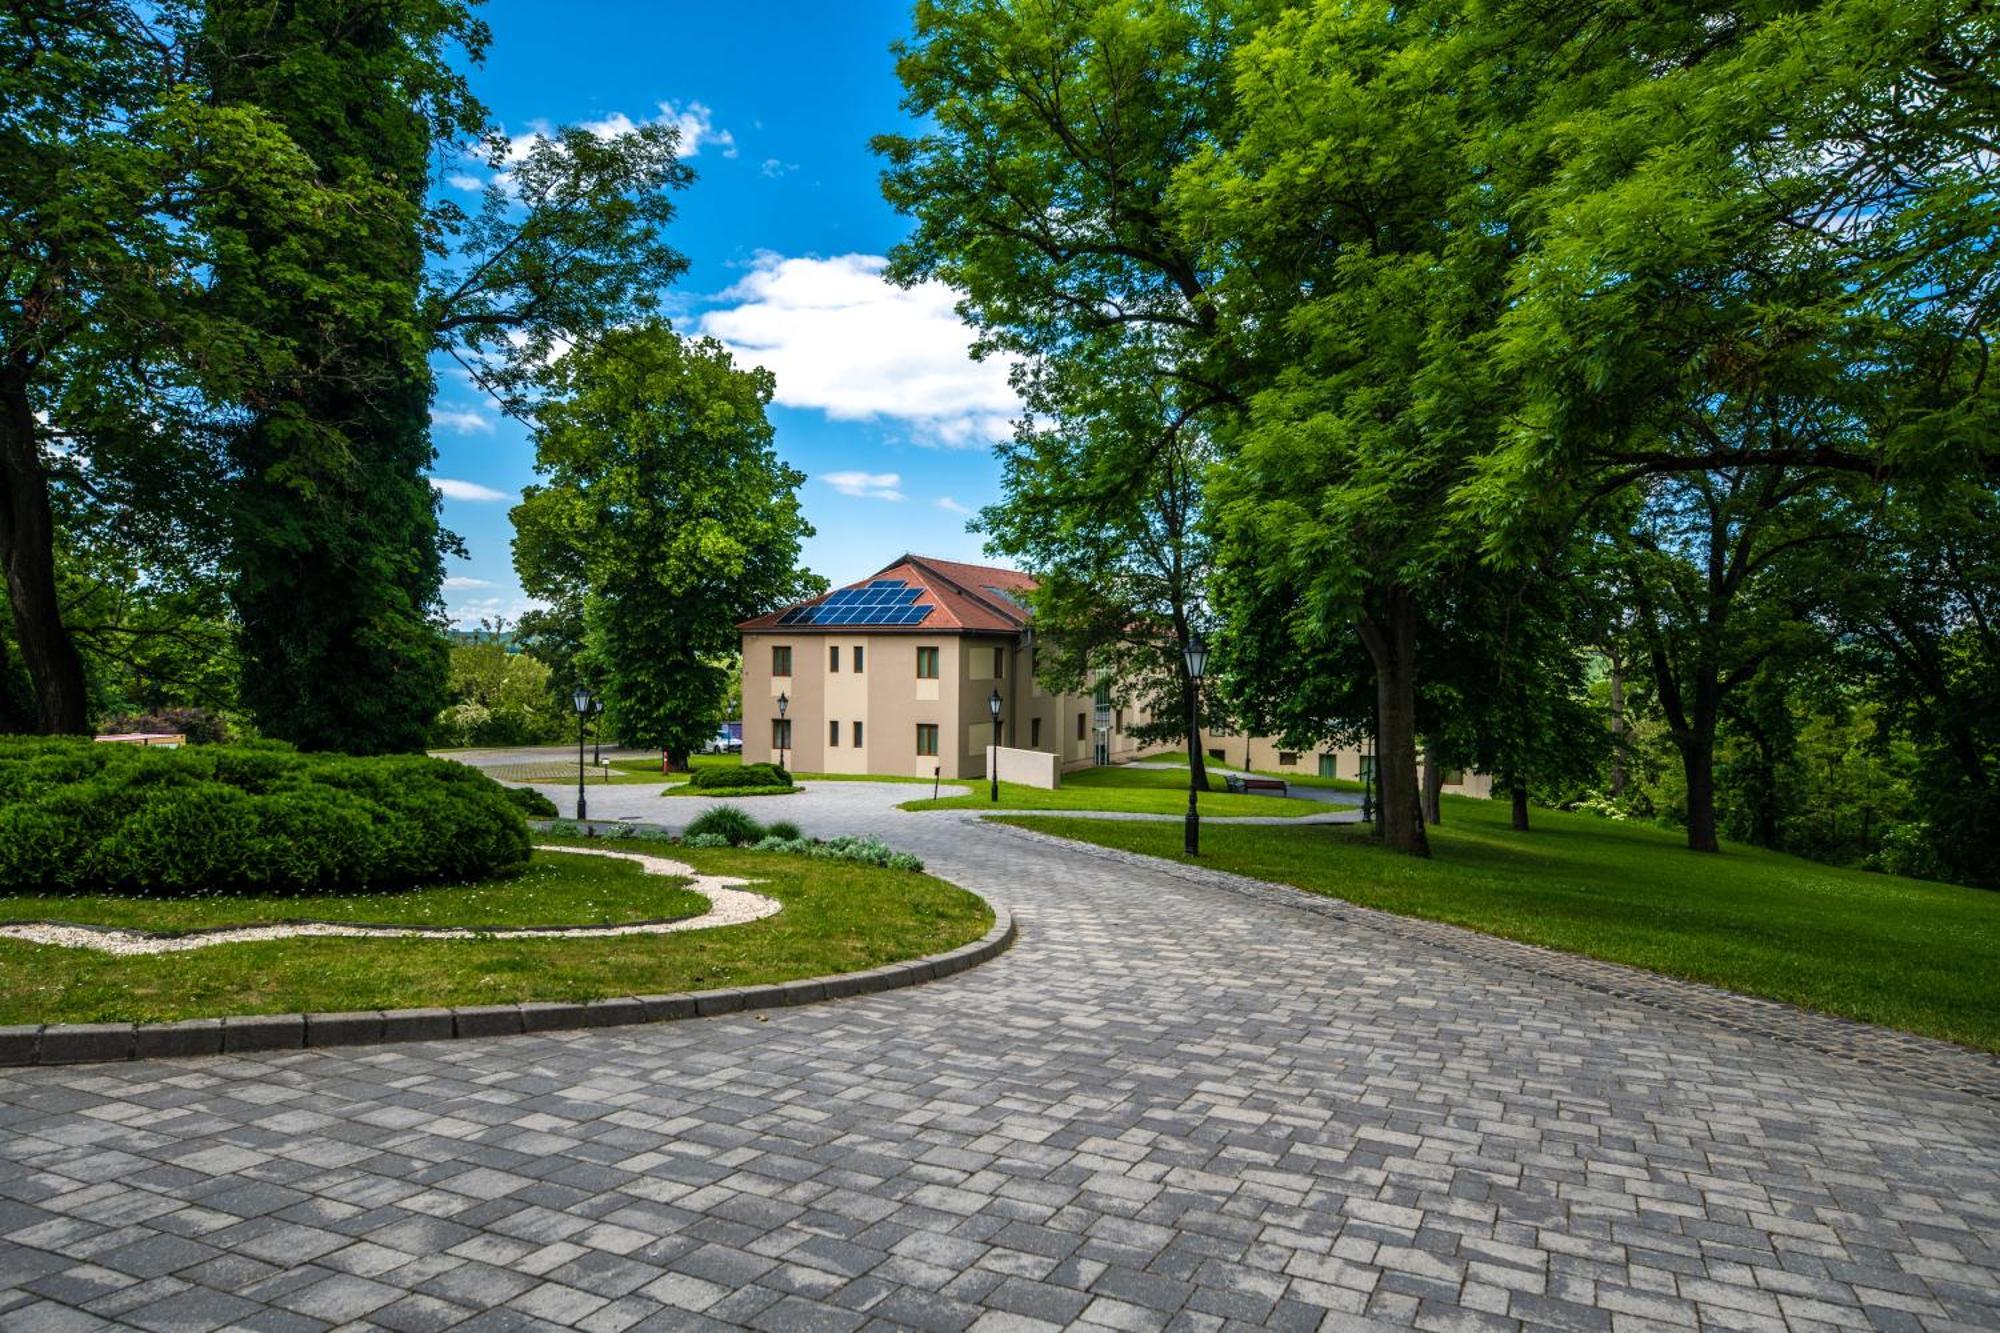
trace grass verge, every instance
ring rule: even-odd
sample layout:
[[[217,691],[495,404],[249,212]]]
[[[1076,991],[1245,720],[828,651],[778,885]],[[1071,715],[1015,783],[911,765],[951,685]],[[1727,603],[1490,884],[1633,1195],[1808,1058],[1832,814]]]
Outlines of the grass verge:
[[[670,935],[579,939],[459,940],[320,938],[220,945],[176,954],[115,958],[93,951],[0,940],[0,1024],[109,1021],[155,1021],[219,1015],[592,999],[765,983],[857,970],[952,949],[979,938],[992,924],[992,914],[977,897],[925,874],[748,850],[683,848],[660,840],[537,839],[655,853],[709,872],[756,880],[755,890],[781,900],[784,911],[748,925]],[[237,923],[299,914],[299,900],[235,900]],[[692,896],[672,878],[640,877],[667,901]],[[16,911],[27,899],[0,899],[8,917],[56,915],[78,921],[77,912]],[[382,921],[384,898],[366,898],[359,919]],[[489,902],[476,922],[429,921],[425,924],[493,924],[498,907]],[[647,920],[671,913],[635,906]],[[504,893],[504,885],[472,887]]]
[[[1657,827],[1537,810],[1529,833],[1510,830],[1506,803],[1446,797],[1445,823],[1431,830],[1432,860],[1408,859],[1376,846],[1361,825],[1205,827],[1200,864],[1379,908],[1755,994],[1847,1017],[2000,1052],[2000,893],[1836,868],[1760,849],[1732,846],[1714,857],[1688,852],[1680,834]],[[1182,860],[1178,826],[1024,816],[1003,821],[1107,847]]]
[[[1061,786],[1051,791],[1002,781],[997,808],[1016,810],[1065,810],[1148,813],[1172,815],[1186,812],[1187,778],[1184,771],[1099,766],[1064,774]],[[1296,817],[1328,812],[1330,806],[1277,796],[1228,794],[1219,777],[1211,779],[1211,791],[1200,799],[1201,811],[1208,816]],[[961,784],[975,788],[969,795],[907,801],[898,807],[908,811],[995,808],[986,779],[962,779]]]

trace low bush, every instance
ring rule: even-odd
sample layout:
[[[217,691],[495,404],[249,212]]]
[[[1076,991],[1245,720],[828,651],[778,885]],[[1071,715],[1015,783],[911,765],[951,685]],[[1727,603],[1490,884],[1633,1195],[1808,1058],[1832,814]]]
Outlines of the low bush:
[[[559,813],[557,806],[546,796],[530,787],[504,787],[508,800],[528,818],[555,818]]]
[[[684,831],[684,838],[694,845],[707,845],[693,842],[697,838],[720,837],[729,845],[740,846],[755,843],[765,836],[765,831],[754,819],[733,806],[719,806],[705,812],[690,822]]]
[[[803,836],[797,824],[789,820],[777,820],[764,825],[764,832],[767,837],[774,837],[789,841],[795,841]]]
[[[771,763],[756,763],[732,767],[700,767],[695,769],[690,778],[691,785],[700,790],[726,790],[744,788],[787,788],[793,785],[792,776],[786,769]]]
[[[530,844],[521,809],[507,789],[469,767],[423,756],[355,757],[299,753],[275,744],[158,749],[66,738],[0,738],[0,892],[129,894],[138,896],[265,895],[388,889],[509,874],[527,865]]]

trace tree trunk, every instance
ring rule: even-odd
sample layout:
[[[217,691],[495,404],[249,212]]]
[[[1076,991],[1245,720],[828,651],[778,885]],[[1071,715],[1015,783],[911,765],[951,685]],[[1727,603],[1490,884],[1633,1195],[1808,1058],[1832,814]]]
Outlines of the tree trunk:
[[[672,773],[683,773],[691,771],[691,763],[689,754],[685,751],[665,750],[663,754],[663,767],[662,771]]]
[[[1610,784],[1610,794],[1613,799],[1622,799],[1625,795],[1629,780],[1627,761],[1627,729],[1623,660],[1615,656],[1610,661],[1610,689],[1612,746]]]
[[[1383,610],[1379,616],[1366,613],[1357,618],[1357,628],[1376,668],[1379,730],[1376,766],[1381,796],[1377,827],[1386,846],[1413,856],[1429,857],[1429,847],[1422,816],[1416,757],[1415,652],[1417,612],[1411,591],[1400,584],[1383,589]]]
[[[1713,715],[1709,714],[1705,721],[1698,714],[1690,730],[1674,737],[1682,755],[1687,793],[1687,824],[1689,849],[1702,852],[1715,852],[1719,850],[1716,827],[1714,769],[1715,725]]]
[[[1510,784],[1511,810],[1511,827],[1519,831],[1527,831],[1530,827],[1528,797],[1527,787],[1524,782],[1516,780]]]
[[[0,372],[0,560],[14,622],[16,643],[36,694],[36,729],[43,733],[89,734],[86,682],[81,657],[61,617],[54,565],[55,533],[47,476],[41,465],[34,417],[24,374],[16,368]]]
[[[1425,821],[1433,826],[1441,823],[1441,792],[1443,784],[1443,769],[1434,750],[1427,747],[1425,754],[1422,779],[1422,808]]]

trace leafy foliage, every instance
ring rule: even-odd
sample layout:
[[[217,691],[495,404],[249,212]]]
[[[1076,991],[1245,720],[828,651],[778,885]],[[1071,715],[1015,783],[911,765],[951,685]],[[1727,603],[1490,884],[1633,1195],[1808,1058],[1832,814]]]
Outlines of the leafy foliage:
[[[367,759],[305,755],[282,747],[218,745],[169,750],[66,739],[0,738],[0,882],[21,891],[177,896],[270,895],[387,889],[512,872],[526,863],[529,847],[523,818],[504,788],[469,767],[419,756]]]
[[[762,762],[735,766],[696,767],[692,772],[690,782],[694,788],[705,790],[722,790],[746,788],[790,787],[794,781],[788,770],[774,763]]]

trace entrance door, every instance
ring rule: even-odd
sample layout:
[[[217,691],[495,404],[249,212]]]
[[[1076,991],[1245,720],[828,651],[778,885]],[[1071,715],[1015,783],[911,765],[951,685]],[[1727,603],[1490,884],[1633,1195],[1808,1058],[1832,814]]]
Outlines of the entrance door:
[[[1335,755],[1322,753],[1319,757],[1318,775],[1323,778],[1333,778],[1337,777]]]

